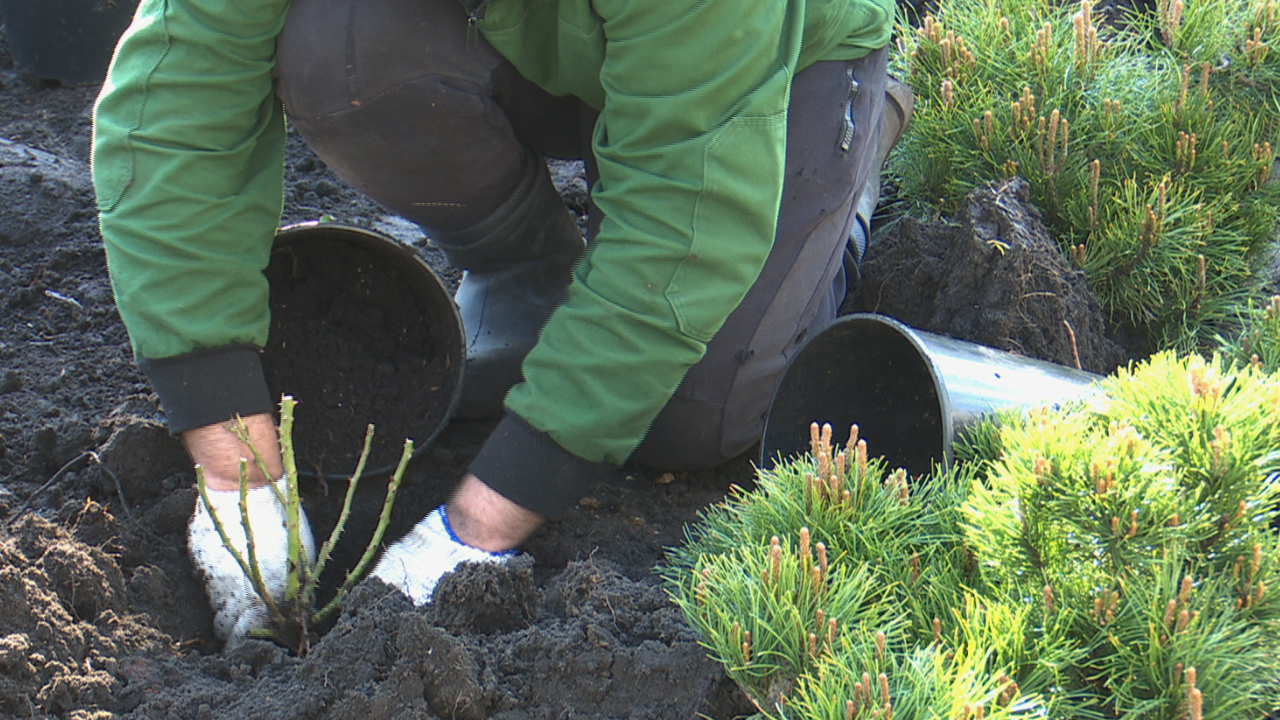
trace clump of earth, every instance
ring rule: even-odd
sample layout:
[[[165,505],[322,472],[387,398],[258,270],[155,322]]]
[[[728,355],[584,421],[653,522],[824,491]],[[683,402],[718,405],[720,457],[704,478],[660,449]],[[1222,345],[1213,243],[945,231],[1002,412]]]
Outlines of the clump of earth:
[[[544,525],[509,565],[466,567],[443,580],[432,605],[420,609],[375,580],[360,584],[305,658],[263,641],[249,641],[226,653],[212,637],[210,610],[184,548],[186,522],[196,501],[193,470],[138,369],[113,303],[89,177],[90,112],[97,87],[65,87],[17,69],[0,40],[0,525],[0,717],[109,718],[504,718],[734,718],[754,710],[707,653],[662,589],[653,569],[703,508],[752,481],[754,451],[711,471],[675,474],[629,466],[603,476],[566,515]],[[868,257],[860,293],[845,307],[887,313],[911,326],[1102,373],[1125,361],[1081,278],[1064,264],[1016,182],[979,190],[954,223],[901,222],[878,238]],[[396,410],[408,373],[378,366],[386,360],[348,349],[331,366],[382,391],[369,407],[388,437],[439,431],[409,469],[387,535],[394,539],[447,496],[492,427],[486,422],[424,423],[420,408]],[[420,255],[449,287],[458,279],[420,230],[357,194],[291,135],[288,150],[284,224],[331,217],[389,235]],[[374,477],[362,483],[346,533],[324,579],[322,603],[355,563],[375,525],[386,479]],[[346,483],[321,470],[303,481],[304,500],[317,535],[326,535],[336,520]],[[552,171],[569,207],[581,215],[588,203],[580,162],[554,162]],[[328,420],[316,427],[336,449],[358,449],[369,416],[354,412],[348,421]],[[299,396],[299,415],[323,398]]]

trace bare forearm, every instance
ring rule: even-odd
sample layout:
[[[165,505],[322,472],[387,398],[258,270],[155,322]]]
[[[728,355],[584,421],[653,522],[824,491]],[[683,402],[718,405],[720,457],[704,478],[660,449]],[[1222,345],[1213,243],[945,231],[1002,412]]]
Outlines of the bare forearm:
[[[448,505],[448,517],[457,538],[469,546],[490,552],[502,552],[515,547],[525,540],[543,521],[543,517],[512,502],[486,485],[476,475],[466,474]]]
[[[249,488],[263,486],[283,473],[277,431],[271,414],[261,413],[243,418],[251,442],[263,461],[270,476],[264,475],[255,461],[252,449],[237,436],[232,422],[203,426],[182,433],[182,439],[193,462],[203,468],[207,485],[212,490],[236,490],[239,486],[240,465],[243,460],[247,465]]]

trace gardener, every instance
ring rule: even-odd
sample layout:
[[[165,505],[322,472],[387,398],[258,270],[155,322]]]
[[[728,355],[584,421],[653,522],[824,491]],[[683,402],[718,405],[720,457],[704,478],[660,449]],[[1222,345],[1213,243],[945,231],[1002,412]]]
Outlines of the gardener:
[[[117,302],[141,366],[161,399],[169,424],[204,471],[221,518],[237,518],[238,467],[248,450],[227,427],[230,418],[242,416],[272,478],[282,473],[269,396],[258,357],[269,327],[265,266],[282,205],[283,111],[319,156],[363,192],[421,226],[465,276],[457,295],[469,343],[461,416],[503,418],[451,498],[387,551],[373,573],[424,604],[439,577],[463,561],[503,558],[541,522],[573,504],[602,464],[633,460],[668,469],[712,466],[752,446],[786,359],[806,336],[831,321],[865,246],[880,164],[910,116],[910,93],[885,77],[893,0],[675,0],[645,4],[616,0],[434,0],[255,0],[145,0],[119,47],[95,112],[94,179]],[[266,617],[201,505],[191,521],[189,550],[208,581],[219,637],[235,640]],[[284,572],[283,513],[266,477],[252,470],[249,511],[268,585],[279,590]],[[592,239],[589,250],[549,179],[543,157],[586,157],[592,181]]]

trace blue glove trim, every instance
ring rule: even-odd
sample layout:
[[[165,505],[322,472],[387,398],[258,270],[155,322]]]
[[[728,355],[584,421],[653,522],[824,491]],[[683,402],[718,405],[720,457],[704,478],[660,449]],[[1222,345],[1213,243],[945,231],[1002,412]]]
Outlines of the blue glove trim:
[[[464,547],[483,552],[494,558],[503,560],[511,558],[517,554],[515,549],[501,552],[491,552],[482,550],[469,545],[460,540],[453,530],[449,521],[447,513],[447,506],[443,504],[433,512],[438,512],[442,521],[442,525],[449,539],[453,542]]]

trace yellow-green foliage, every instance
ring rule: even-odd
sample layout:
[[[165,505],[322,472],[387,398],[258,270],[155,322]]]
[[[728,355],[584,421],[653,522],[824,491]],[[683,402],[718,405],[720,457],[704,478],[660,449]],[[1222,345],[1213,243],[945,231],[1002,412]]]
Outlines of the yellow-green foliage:
[[[1234,338],[1221,338],[1222,351],[1240,363],[1247,363],[1267,372],[1274,372],[1280,369],[1280,296],[1273,296],[1267,304],[1261,308],[1250,306],[1242,312],[1243,329]]]
[[[1280,185],[1270,177],[1280,136],[1280,0],[1158,0],[1154,9],[1106,26],[1085,1],[1076,6],[1051,0],[945,0],[916,28],[904,27],[895,69],[917,93],[916,115],[892,167],[901,178],[899,199],[916,212],[951,212],[975,186],[1017,173],[1029,181],[1033,198],[1069,260],[1083,272],[1111,320],[1149,333],[1155,348],[1202,348],[1233,319],[1256,287],[1261,251],[1276,239]]]
[[[841,719],[889,717],[899,720],[1002,718],[1158,718],[1162,720],[1259,720],[1280,707],[1280,540],[1272,529],[1280,501],[1280,378],[1225,359],[1179,358],[1168,352],[1103,381],[1103,393],[1081,405],[1002,416],[979,427],[957,454],[958,466],[913,480],[866,457],[865,444],[833,448],[829,431],[815,433],[811,453],[761,474],[758,486],[706,511],[684,547],[672,551],[665,572],[669,589],[705,642],[768,717]],[[821,588],[810,579],[818,565]]]

